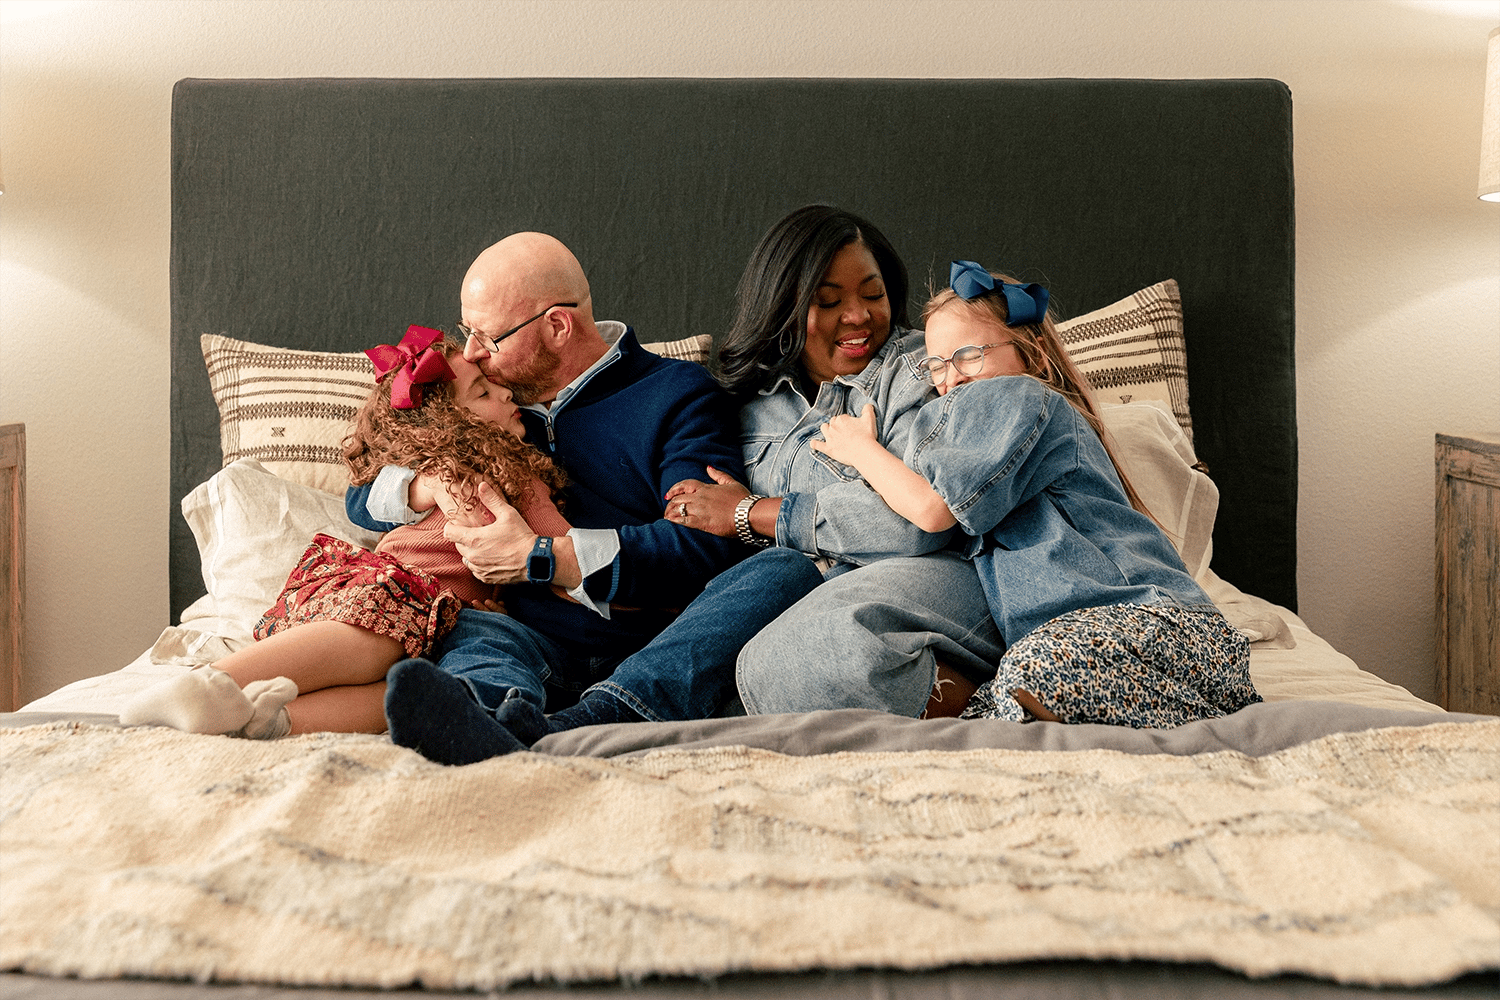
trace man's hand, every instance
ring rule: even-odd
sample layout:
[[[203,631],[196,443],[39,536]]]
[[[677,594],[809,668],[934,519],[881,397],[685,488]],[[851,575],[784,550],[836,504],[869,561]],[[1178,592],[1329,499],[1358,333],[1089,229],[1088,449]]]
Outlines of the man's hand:
[[[416,498],[420,486],[429,498],[428,507],[436,505],[446,515],[450,522],[470,528],[491,524],[496,517],[478,498],[477,492],[465,500],[458,492],[458,484],[446,483],[435,475],[420,475],[411,482],[410,495]],[[505,500],[501,495],[495,498],[504,505]],[[479,486],[487,486],[486,482]]]
[[[455,544],[465,564],[478,579],[485,583],[505,584],[526,582],[526,561],[538,537],[516,510],[486,482],[478,486],[478,498],[483,506],[463,511],[447,490],[439,490],[436,495],[437,503],[450,520],[444,529],[445,537]],[[494,519],[484,523],[486,515]]]

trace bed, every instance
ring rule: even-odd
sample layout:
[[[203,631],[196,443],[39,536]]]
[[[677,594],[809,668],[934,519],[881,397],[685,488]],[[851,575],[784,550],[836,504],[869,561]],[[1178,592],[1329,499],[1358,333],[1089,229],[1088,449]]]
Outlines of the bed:
[[[0,981],[38,996],[226,995],[238,983],[368,990],[629,990],[636,995],[1037,995],[1471,996],[1492,990],[1500,945],[1500,720],[1448,713],[1358,668],[1296,616],[1295,268],[1291,93],[1270,80],[181,80],[174,93],[172,131],[171,624],[135,662],[59,690],[2,719]],[[737,274],[759,234],[790,208],[821,200],[876,220],[906,259],[917,293],[963,256],[1046,282],[1136,482],[1215,601],[1252,640],[1252,675],[1267,703],[1172,731],[903,719],[860,711],[598,727],[547,737],[530,754],[442,769],[380,737],[323,734],[265,744],[117,725],[118,705],[144,685],[235,649],[314,530],[368,542],[343,516],[335,444],[370,375],[359,351],[413,324],[450,325],[460,276],[476,252],[509,232],[539,228],[567,242],[590,274],[598,317],[624,319],[662,353],[698,360],[729,319]]]

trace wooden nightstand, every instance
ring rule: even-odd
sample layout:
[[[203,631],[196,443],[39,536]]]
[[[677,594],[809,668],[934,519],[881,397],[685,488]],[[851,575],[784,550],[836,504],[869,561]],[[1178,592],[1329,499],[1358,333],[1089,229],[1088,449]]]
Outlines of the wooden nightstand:
[[[21,697],[24,556],[25,438],[24,423],[0,425],[0,711],[13,711],[21,706]]]
[[[1436,434],[1436,604],[1437,682],[1439,704],[1452,711],[1500,715],[1500,434],[1454,435]]]

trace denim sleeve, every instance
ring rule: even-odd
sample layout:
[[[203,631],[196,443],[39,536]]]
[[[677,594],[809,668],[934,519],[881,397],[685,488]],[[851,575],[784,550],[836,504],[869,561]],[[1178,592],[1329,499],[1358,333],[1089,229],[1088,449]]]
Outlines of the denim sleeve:
[[[931,483],[967,534],[980,536],[995,528],[1006,515],[1079,467],[1080,434],[1091,431],[1081,415],[1062,397],[1028,376],[1010,376],[965,383],[925,405],[914,423],[903,460]]]
[[[953,536],[954,529],[939,533],[925,532],[892,510],[879,495],[862,480],[829,486],[815,492],[791,492],[784,495],[777,519],[777,544],[857,565],[864,565],[884,558],[920,555],[945,548]]]
[[[852,468],[840,466],[823,455],[813,459],[823,465],[831,482],[812,491],[793,491],[784,496],[777,524],[778,543],[861,566],[884,558],[920,555],[945,548],[957,532],[953,529],[938,533],[925,532],[891,509],[885,502]],[[898,358],[890,360],[871,389],[874,399],[852,389],[847,404],[852,413],[871,403],[877,407],[879,441],[896,455],[902,455],[924,403],[932,398],[932,388],[910,376]]]

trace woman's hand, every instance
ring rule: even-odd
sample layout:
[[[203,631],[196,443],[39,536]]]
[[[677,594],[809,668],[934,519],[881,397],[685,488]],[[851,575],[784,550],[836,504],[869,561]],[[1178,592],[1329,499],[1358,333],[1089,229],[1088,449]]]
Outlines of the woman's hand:
[[[811,450],[825,454],[836,461],[860,469],[862,462],[876,450],[884,450],[876,437],[876,411],[873,404],[867,404],[859,416],[839,415],[821,425],[822,441],[814,439],[808,443]]]
[[[723,537],[735,537],[734,510],[739,501],[750,494],[748,488],[727,474],[709,465],[707,472],[713,483],[706,483],[694,479],[684,480],[672,486],[665,495],[666,505],[664,516],[667,520]]]

